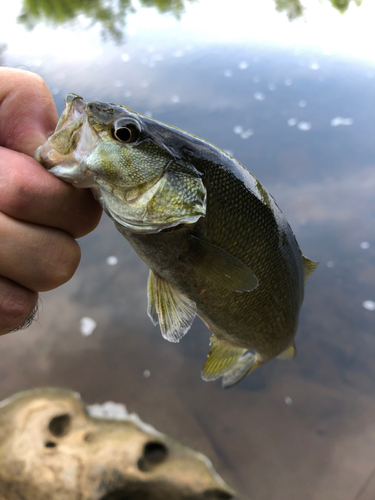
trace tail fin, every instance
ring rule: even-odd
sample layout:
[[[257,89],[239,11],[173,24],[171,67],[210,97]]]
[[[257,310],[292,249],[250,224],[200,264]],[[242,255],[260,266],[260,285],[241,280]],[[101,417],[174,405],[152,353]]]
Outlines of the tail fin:
[[[255,353],[248,352],[241,356],[239,360],[223,375],[222,384],[222,388],[229,388],[237,383],[249,374],[255,369],[262,364],[259,355]]]

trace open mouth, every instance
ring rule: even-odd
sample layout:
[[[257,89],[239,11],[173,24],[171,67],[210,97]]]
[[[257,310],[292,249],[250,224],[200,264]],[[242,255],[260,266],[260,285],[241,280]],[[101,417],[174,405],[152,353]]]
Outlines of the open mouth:
[[[74,152],[79,142],[82,131],[82,126],[84,122],[86,114],[86,103],[81,96],[74,94],[67,94],[65,101],[65,107],[56,127],[54,134],[49,138],[47,142],[38,148],[34,156],[34,158],[46,168],[50,169],[58,164]]]
[[[68,127],[79,119],[85,113],[86,109],[86,101],[80,96],[76,94],[68,93],[65,99],[65,107],[63,112],[61,115],[55,130],[55,134],[59,131]]]

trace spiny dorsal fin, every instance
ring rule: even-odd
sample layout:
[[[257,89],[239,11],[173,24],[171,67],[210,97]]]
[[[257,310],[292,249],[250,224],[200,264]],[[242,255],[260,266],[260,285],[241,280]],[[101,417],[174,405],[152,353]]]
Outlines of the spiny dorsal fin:
[[[302,256],[303,260],[304,274],[304,281],[305,285],[308,279],[314,271],[318,265],[319,263],[310,260],[304,256]]]
[[[296,348],[294,342],[289,346],[289,347],[277,356],[277,359],[283,359],[288,360],[293,359],[296,355]]]
[[[160,276],[156,275],[150,270],[148,281],[148,314],[154,325],[159,322],[162,335],[165,339],[171,342],[179,342],[182,337],[188,332],[196,315],[196,303],[186,297]]]
[[[241,261],[219,247],[194,236],[190,234],[190,254],[183,260],[193,267],[196,271],[212,281],[226,288],[240,292],[251,291],[257,287],[259,283],[257,278],[253,272]]]
[[[215,335],[212,335],[210,341],[212,345],[211,349],[207,357],[207,359],[203,367],[201,375],[203,380],[207,381],[211,381],[216,379],[223,375],[231,366],[237,362],[237,361],[246,350],[247,349],[235,347],[222,340],[217,339]]]
[[[229,388],[237,383],[249,374],[258,367],[261,363],[261,359],[257,353],[247,352],[224,374],[222,381],[222,388]]]

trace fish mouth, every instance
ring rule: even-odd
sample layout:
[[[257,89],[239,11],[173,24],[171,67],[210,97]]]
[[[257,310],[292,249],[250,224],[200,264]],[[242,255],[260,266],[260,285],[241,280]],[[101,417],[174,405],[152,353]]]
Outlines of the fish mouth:
[[[82,132],[82,126],[84,123],[86,115],[86,102],[81,96],[71,93],[66,96],[64,110],[57,124],[54,134],[41,146],[35,152],[34,158],[48,170],[52,168],[60,163],[75,151],[80,140]]]

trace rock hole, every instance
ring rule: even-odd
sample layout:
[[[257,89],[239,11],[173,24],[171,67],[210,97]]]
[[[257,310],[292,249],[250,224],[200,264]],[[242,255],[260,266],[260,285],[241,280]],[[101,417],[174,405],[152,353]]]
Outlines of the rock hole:
[[[47,441],[45,444],[45,447],[49,448],[53,448],[56,447],[56,443],[51,441]]]
[[[92,442],[95,438],[95,434],[92,432],[87,432],[84,436],[84,441],[90,443],[88,442]]]
[[[48,428],[52,435],[56,437],[61,437],[66,435],[69,431],[69,430],[71,423],[71,418],[69,414],[65,414],[54,417],[50,422]]]
[[[143,454],[138,462],[138,466],[139,470],[143,471],[147,471],[151,470],[154,466],[158,465],[164,461],[165,461],[168,455],[168,451],[166,447],[163,443],[155,441],[151,441],[146,443],[143,449]]]

